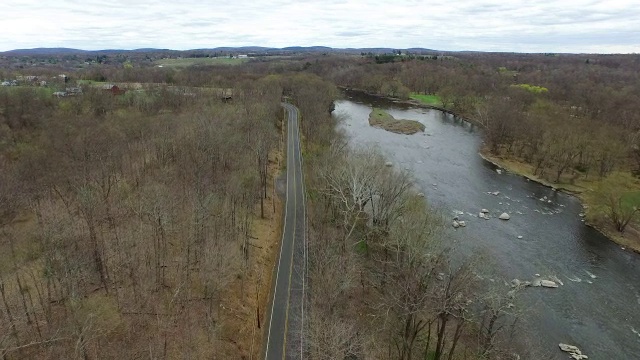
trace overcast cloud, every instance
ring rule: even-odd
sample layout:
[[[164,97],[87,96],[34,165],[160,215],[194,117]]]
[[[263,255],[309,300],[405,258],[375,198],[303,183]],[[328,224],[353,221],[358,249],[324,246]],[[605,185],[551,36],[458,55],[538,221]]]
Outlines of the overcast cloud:
[[[0,51],[22,48],[43,47],[67,47],[91,50],[103,49],[168,48],[181,50],[186,49],[252,45],[273,47],[321,45],[335,47],[384,47],[401,48],[420,47],[445,50],[511,51],[520,52],[551,52],[640,53],[640,3],[636,0],[625,1],[499,0],[433,0],[429,1],[359,0],[294,1],[282,0],[260,1],[230,0],[222,1],[192,0],[0,0]]]

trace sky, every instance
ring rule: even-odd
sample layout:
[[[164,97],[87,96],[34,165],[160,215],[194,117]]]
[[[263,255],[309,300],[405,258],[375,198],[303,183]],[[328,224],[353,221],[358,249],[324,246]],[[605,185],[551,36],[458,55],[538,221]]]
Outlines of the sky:
[[[0,0],[0,51],[22,48],[47,47],[65,47],[89,50],[110,49],[165,48],[180,50],[226,46],[259,46],[272,47],[303,46],[412,48],[417,47],[453,51],[464,50],[479,51],[592,53],[640,53],[640,0],[580,1],[552,0],[382,0],[332,0],[316,1],[271,0],[267,1],[223,0]]]

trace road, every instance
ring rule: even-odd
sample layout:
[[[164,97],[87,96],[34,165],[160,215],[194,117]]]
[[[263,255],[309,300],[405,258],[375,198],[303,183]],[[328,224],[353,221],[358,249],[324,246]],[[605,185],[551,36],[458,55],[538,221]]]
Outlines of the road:
[[[286,200],[283,232],[277,266],[274,272],[275,281],[273,285],[270,311],[265,349],[265,360],[296,359],[302,359],[304,347],[302,333],[304,325],[304,301],[306,290],[306,277],[304,276],[306,267],[306,241],[305,198],[298,118],[298,109],[291,104],[283,103],[288,119],[287,131]]]

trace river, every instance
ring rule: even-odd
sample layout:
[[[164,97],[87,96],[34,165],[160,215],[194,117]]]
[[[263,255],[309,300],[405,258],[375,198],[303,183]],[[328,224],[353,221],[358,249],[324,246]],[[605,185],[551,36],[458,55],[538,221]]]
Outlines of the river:
[[[456,211],[465,212],[461,217],[468,226],[450,231],[453,247],[465,255],[483,253],[494,262],[491,266],[508,281],[514,278],[529,280],[537,273],[543,277],[556,276],[565,284],[556,289],[526,288],[523,293],[527,307],[530,336],[537,339],[555,358],[566,359],[568,355],[557,350],[560,342],[578,346],[591,359],[640,359],[640,255],[624,250],[582,222],[580,202],[577,198],[548,188],[506,171],[497,172],[496,167],[479,156],[478,150],[482,142],[481,133],[474,125],[436,110],[418,108],[354,92],[345,92],[343,100],[336,101],[334,115],[342,118],[340,126],[348,136],[351,146],[378,146],[384,155],[398,168],[410,171],[430,205],[452,219]],[[401,135],[368,126],[368,118],[372,106],[383,108],[396,118],[418,120],[426,126],[425,134]],[[483,208],[490,210],[491,220],[479,219],[476,214]],[[505,211],[512,216],[508,222],[496,218]]]

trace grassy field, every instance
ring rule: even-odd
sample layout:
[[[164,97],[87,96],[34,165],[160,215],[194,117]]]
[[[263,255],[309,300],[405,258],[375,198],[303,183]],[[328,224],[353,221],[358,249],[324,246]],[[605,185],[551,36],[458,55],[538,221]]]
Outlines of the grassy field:
[[[155,62],[154,64],[169,67],[187,67],[197,65],[238,65],[243,63],[249,60],[248,58],[238,58],[219,57],[215,58],[190,58],[168,59],[162,59]]]
[[[26,91],[31,90],[41,95],[50,96],[56,91],[54,88],[50,87],[29,86],[25,85],[20,85],[18,86],[12,86],[0,87],[0,90],[7,91],[8,93],[13,92],[23,91],[28,90]]]
[[[369,123],[371,126],[378,127],[391,132],[402,134],[413,134],[417,132],[424,131],[425,127],[422,123],[414,120],[400,120],[396,119],[391,115],[385,111],[380,109],[374,108],[369,116]]]
[[[622,197],[621,201],[622,199],[623,206],[631,207],[638,206],[640,205],[640,191],[631,191],[627,193],[625,193]]]
[[[440,106],[442,105],[441,101],[438,95],[432,94],[428,95],[415,93],[411,93],[410,98],[418,101],[422,103],[427,105]]]
[[[103,81],[85,80],[77,80],[77,84],[80,85],[101,85],[110,84],[109,82]]]

